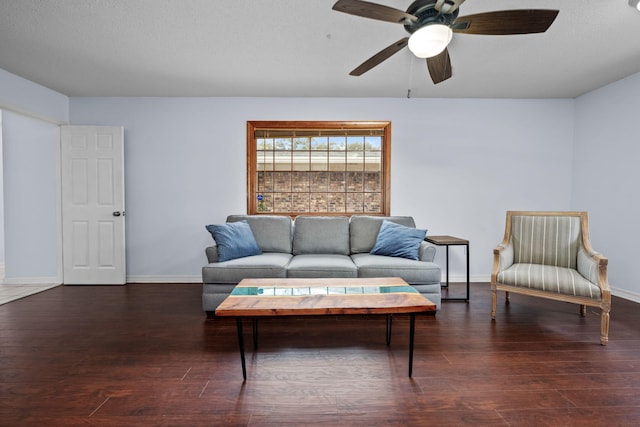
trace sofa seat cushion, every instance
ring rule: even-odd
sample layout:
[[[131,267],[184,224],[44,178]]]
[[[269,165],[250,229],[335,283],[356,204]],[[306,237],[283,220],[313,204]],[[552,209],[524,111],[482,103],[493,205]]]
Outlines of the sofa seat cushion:
[[[291,254],[281,253],[262,253],[264,254],[230,260],[223,262],[208,264],[202,268],[203,283],[238,284],[243,278],[282,278],[286,277],[286,268],[292,256]]]
[[[590,282],[586,279],[576,270],[568,268],[538,264],[534,264],[516,263],[511,266],[497,275],[497,281],[503,284],[561,294],[599,299],[602,295],[597,285]]]
[[[400,277],[410,284],[425,284],[440,283],[441,279],[441,272],[440,268],[437,264],[430,262],[426,262],[402,258],[367,254],[361,253],[350,256],[358,269],[358,277]]]
[[[287,277],[296,278],[354,278],[358,277],[357,268],[348,255],[326,254],[314,254],[312,255],[297,255],[292,258],[287,268]]]

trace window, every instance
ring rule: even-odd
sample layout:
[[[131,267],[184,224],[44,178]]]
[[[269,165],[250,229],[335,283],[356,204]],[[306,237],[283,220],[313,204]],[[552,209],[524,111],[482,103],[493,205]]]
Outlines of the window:
[[[390,122],[331,122],[249,121],[247,126],[248,190],[248,214],[274,214],[351,215],[356,214],[389,215],[390,130]]]

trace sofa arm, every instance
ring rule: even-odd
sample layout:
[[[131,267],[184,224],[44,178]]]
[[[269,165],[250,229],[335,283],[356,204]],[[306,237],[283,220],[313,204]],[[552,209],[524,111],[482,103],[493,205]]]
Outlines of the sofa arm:
[[[205,249],[205,253],[208,261],[208,263],[214,263],[218,262],[218,256],[217,245],[214,245],[210,246]]]
[[[429,262],[433,262],[435,258],[436,251],[435,247],[430,244],[426,242],[421,242],[421,244],[419,250],[419,260],[422,261]]]

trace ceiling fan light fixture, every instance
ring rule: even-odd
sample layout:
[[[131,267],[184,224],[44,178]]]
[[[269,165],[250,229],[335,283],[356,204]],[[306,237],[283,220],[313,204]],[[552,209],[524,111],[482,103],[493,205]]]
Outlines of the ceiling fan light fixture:
[[[640,10],[640,0],[629,0],[629,4],[630,6],[636,8],[639,12]]]
[[[426,58],[433,57],[441,53],[448,45],[452,38],[453,32],[449,26],[441,24],[429,24],[419,29],[412,34],[408,41],[408,46],[411,52],[416,56],[420,58]]]

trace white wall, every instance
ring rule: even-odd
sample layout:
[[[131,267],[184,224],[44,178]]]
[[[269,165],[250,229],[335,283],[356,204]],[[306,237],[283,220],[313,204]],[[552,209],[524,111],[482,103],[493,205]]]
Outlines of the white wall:
[[[57,245],[58,209],[56,204],[57,156],[57,124],[68,122],[69,108],[69,98],[59,93],[0,69],[0,109],[4,119],[0,128],[2,135],[2,169],[3,179],[0,188],[0,196],[4,201],[0,224],[4,233],[4,251],[5,283],[43,283],[58,282],[57,264],[59,259]]]
[[[4,201],[3,190],[4,186],[3,182],[4,178],[3,155],[2,154],[3,150],[2,145],[2,117],[3,113],[0,109],[0,283],[2,283],[4,278],[5,262],[4,235]]]
[[[574,186],[571,205],[575,210],[588,210],[590,217],[590,229],[592,247],[609,258],[608,276],[614,294],[640,302],[640,282],[635,275],[635,240],[640,234],[640,199],[638,195],[640,148],[637,125],[640,108],[640,74],[636,74],[576,99],[576,133],[574,155]]]
[[[504,214],[507,209],[568,209],[570,204],[573,130],[573,100],[492,100],[279,98],[70,98],[70,120],[71,124],[120,125],[125,126],[125,143],[127,222],[127,266],[129,281],[199,281],[201,268],[205,261],[203,250],[212,240],[204,228],[207,223],[222,222],[229,213],[246,213],[246,120],[390,120],[392,124],[391,214],[414,216],[419,226],[428,228],[430,234],[449,234],[470,239],[471,279],[488,281],[492,265],[492,249],[501,240],[504,229]],[[464,277],[464,254],[452,247],[451,254],[452,279]],[[443,248],[438,255],[443,260]]]
[[[58,129],[57,125],[4,110],[2,125],[4,188],[4,205],[5,283],[58,283],[58,235],[57,160]]]
[[[69,108],[69,98],[57,92],[10,73],[0,68],[0,109],[4,109],[42,120],[57,123],[66,123],[68,120]]]

